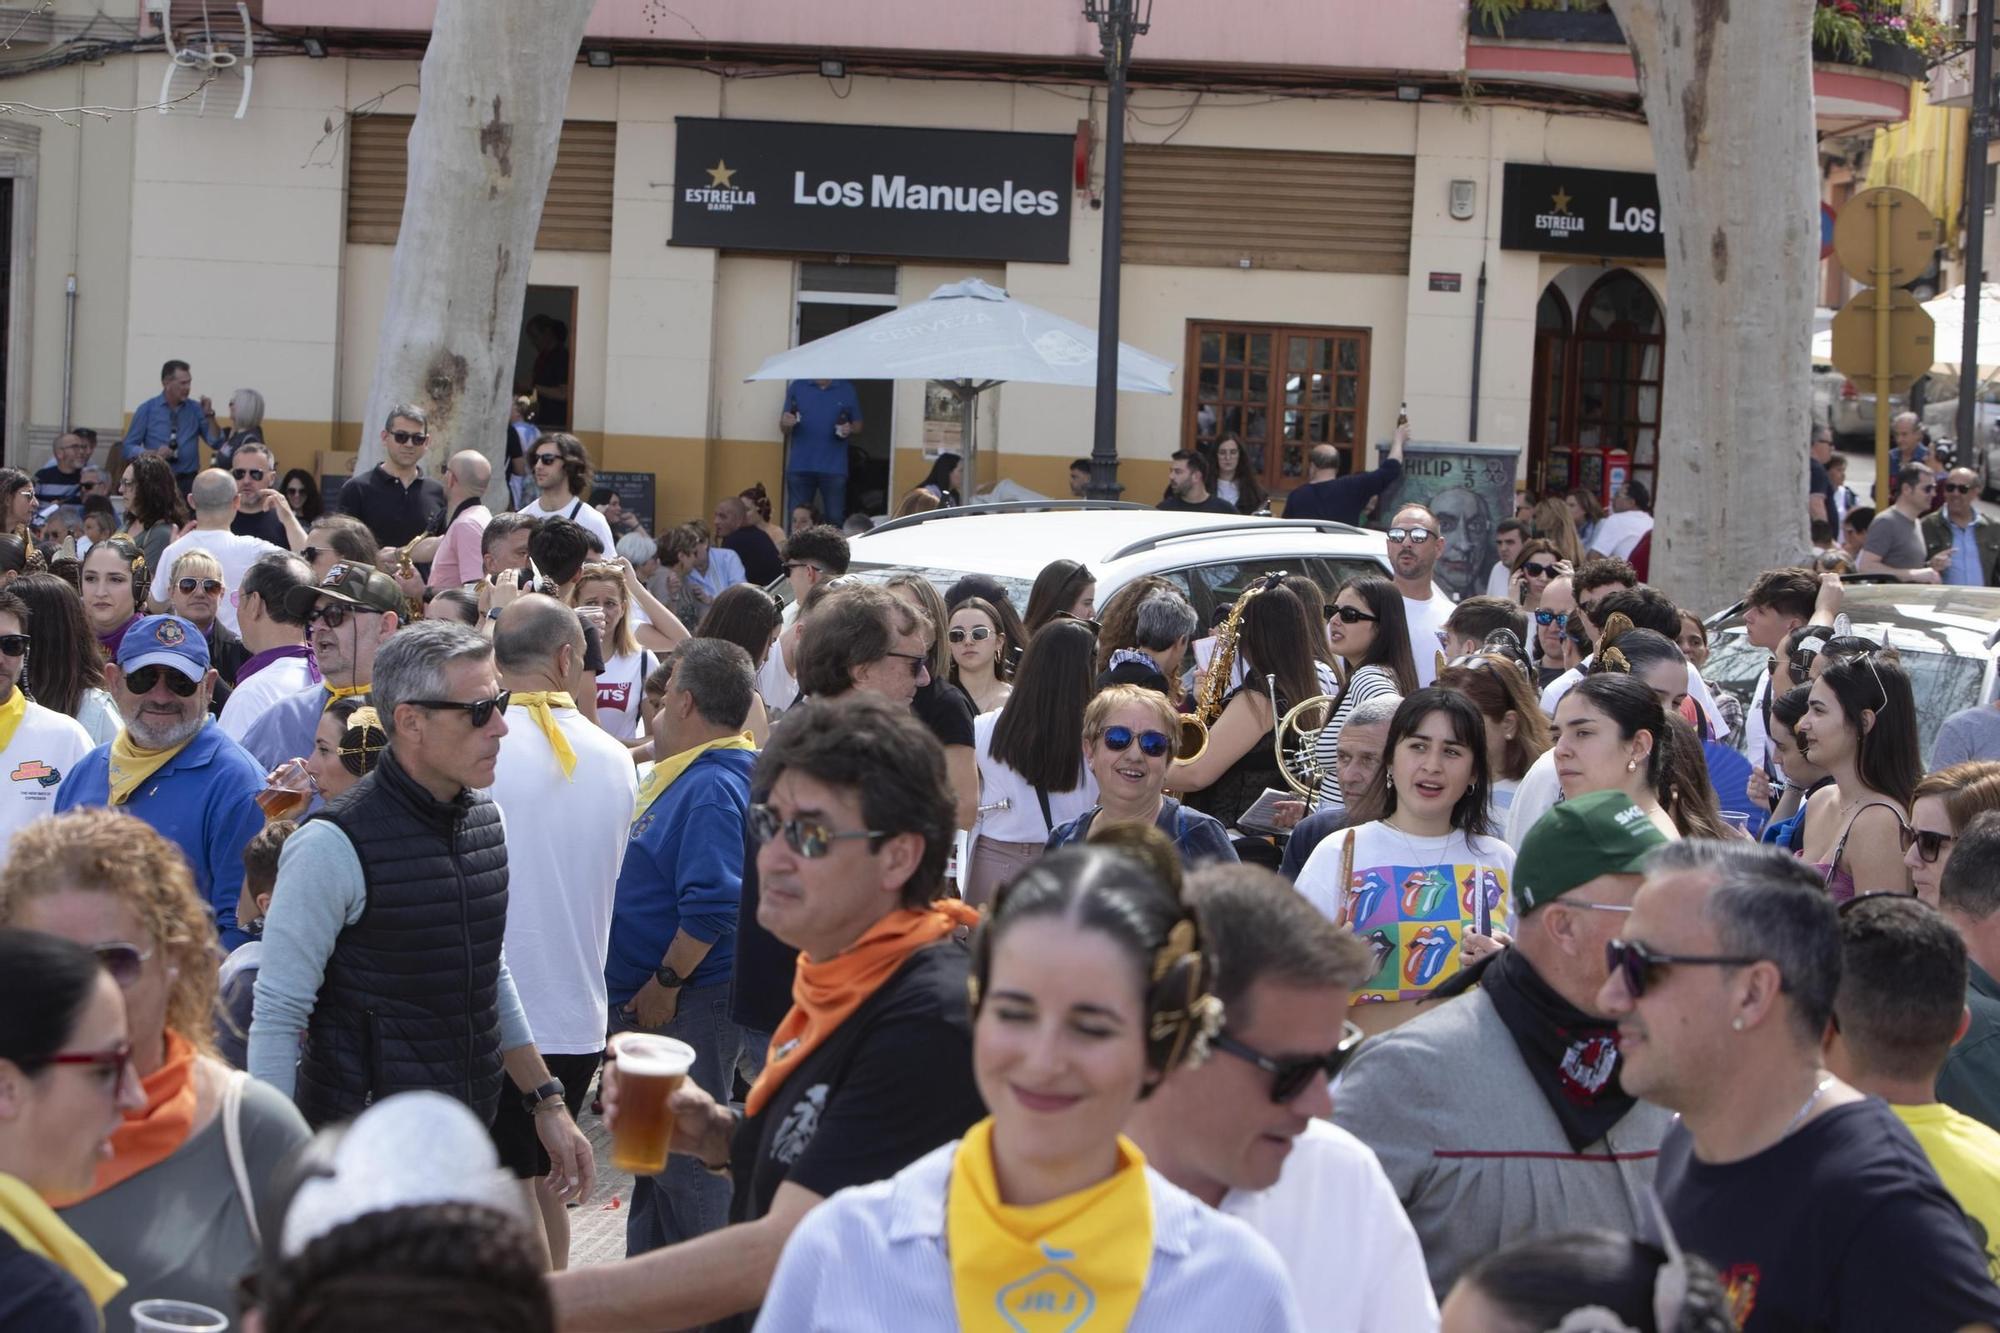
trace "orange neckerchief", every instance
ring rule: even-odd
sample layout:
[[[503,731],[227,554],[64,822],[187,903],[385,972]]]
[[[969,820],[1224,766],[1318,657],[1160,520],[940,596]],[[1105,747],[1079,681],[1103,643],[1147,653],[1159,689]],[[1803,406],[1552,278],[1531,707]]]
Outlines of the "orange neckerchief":
[[[64,1201],[64,1207],[102,1193],[168,1158],[186,1142],[192,1130],[198,1098],[194,1075],[196,1052],[189,1042],[170,1030],[165,1033],[165,1060],[160,1067],[142,1081],[147,1100],[144,1110],[127,1116],[111,1136],[113,1156],[98,1163],[94,1186],[82,1196]]]
[[[939,899],[925,909],[902,909],[886,915],[844,952],[822,962],[810,962],[803,953],[798,958],[793,990],[794,1003],[774,1033],[766,1066],[747,1096],[745,1107],[747,1115],[756,1116],[796,1066],[818,1047],[919,949],[940,940],[962,926],[975,926],[980,912],[957,899]]]

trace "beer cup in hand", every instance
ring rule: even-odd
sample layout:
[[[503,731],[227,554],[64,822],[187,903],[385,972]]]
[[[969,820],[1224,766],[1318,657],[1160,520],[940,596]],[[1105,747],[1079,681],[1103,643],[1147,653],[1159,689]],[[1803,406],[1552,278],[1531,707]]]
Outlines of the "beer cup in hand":
[[[617,1071],[616,1116],[608,1116],[613,1136],[611,1164],[635,1175],[654,1175],[664,1170],[674,1136],[675,1119],[668,1102],[683,1085],[696,1055],[692,1047],[675,1039],[630,1031],[612,1037],[611,1050]]]

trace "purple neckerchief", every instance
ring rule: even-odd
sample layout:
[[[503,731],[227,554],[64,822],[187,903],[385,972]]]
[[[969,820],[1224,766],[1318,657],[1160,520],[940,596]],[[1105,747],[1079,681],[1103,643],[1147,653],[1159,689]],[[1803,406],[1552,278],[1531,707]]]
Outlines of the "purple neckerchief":
[[[127,631],[143,617],[136,612],[129,620],[108,634],[100,634],[98,637],[108,659],[115,660],[118,650]]]
[[[252,676],[265,667],[279,660],[290,658],[302,658],[307,662],[309,681],[314,684],[320,683],[322,679],[310,650],[305,644],[281,646],[263,651],[248,658],[238,670],[233,684],[239,687]]]

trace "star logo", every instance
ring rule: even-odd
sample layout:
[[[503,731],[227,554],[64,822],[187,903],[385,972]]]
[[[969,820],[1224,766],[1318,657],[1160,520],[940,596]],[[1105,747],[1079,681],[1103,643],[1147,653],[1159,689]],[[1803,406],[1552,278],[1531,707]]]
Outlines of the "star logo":
[[[719,189],[728,188],[733,188],[733,178],[736,173],[734,169],[728,168],[725,160],[719,160],[715,167],[706,169],[711,181],[711,187]]]
[[[1552,197],[1553,208],[1556,213],[1566,215],[1570,214],[1570,204],[1573,198],[1567,194],[1565,190],[1559,189]]]

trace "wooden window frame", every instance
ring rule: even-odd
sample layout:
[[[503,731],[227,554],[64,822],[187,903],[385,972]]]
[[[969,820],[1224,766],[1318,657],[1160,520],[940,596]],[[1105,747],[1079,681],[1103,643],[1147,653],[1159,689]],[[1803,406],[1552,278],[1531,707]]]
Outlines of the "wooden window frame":
[[[1198,414],[1203,402],[1201,394],[1201,338],[1208,333],[1272,336],[1270,379],[1262,404],[1268,414],[1261,479],[1268,493],[1280,497],[1310,476],[1310,462],[1303,462],[1297,477],[1283,477],[1285,390],[1289,347],[1294,337],[1354,342],[1358,345],[1357,368],[1351,372],[1339,369],[1337,350],[1325,408],[1305,407],[1308,423],[1314,414],[1328,417],[1327,441],[1341,452],[1343,476],[1356,468],[1358,453],[1362,463],[1372,466],[1365,457],[1372,355],[1372,327],[1191,319],[1186,320],[1181,448],[1188,451],[1212,443],[1199,435]],[[1356,381],[1356,403],[1351,409],[1337,406],[1340,377]],[[1345,444],[1336,439],[1337,414],[1352,411],[1355,437]],[[1254,399],[1219,397],[1212,400],[1219,405],[1258,406]],[[1319,441],[1311,440],[1309,424],[1305,439],[1299,441],[1307,458]],[[1229,368],[1225,341],[1222,361],[1213,363],[1225,377]],[[1225,435],[1218,411],[1216,440]],[[1246,386],[1250,369],[1246,347],[1244,371]],[[1250,439],[1239,437],[1248,452]]]

